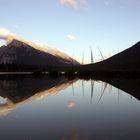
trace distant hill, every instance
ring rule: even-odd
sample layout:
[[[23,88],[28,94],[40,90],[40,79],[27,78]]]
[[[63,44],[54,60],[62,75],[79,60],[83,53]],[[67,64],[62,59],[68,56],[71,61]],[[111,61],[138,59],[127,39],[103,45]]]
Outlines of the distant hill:
[[[25,68],[26,66],[31,67],[45,68],[56,67],[75,66],[80,65],[77,61],[72,58],[64,53],[59,51],[56,49],[50,48],[46,46],[41,45],[34,43],[28,42],[24,40],[20,39],[12,39],[8,44],[0,47],[0,64],[9,66],[10,64],[10,68],[13,66],[17,65]],[[3,67],[2,65],[1,67]]]
[[[85,70],[96,71],[140,71],[140,42],[137,43],[133,46],[113,56],[107,59],[97,63],[91,64],[90,64],[83,66],[84,71]]]

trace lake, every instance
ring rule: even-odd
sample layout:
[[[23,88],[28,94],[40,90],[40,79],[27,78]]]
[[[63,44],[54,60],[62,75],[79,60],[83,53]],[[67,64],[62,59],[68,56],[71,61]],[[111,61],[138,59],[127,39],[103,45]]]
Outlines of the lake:
[[[40,77],[26,76],[28,77],[4,78],[0,79],[0,140],[68,140],[134,140],[140,140],[140,83],[140,79],[131,79],[119,78],[83,80],[77,78],[73,79],[69,79],[65,77],[51,78],[46,76],[44,77]]]

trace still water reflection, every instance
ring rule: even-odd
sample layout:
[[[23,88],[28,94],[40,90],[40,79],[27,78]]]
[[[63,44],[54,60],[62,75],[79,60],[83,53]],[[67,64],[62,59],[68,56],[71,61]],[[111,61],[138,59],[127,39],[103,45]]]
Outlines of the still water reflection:
[[[140,80],[124,79],[113,79],[91,80],[87,81],[81,80],[76,79],[70,80],[64,77],[53,79],[49,77],[36,78],[34,77],[27,77],[29,78],[24,78],[6,79],[0,80],[0,139],[3,140],[49,140],[125,140],[123,139],[132,140],[140,140],[140,97],[139,93],[140,89]]]

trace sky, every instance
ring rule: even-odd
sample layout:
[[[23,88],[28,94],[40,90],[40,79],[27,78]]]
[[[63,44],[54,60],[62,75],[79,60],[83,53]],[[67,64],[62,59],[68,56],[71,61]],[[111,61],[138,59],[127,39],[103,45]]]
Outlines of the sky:
[[[85,58],[84,63],[90,63],[90,47],[93,51],[94,62],[98,61],[102,58],[100,54],[99,49],[100,49],[104,57],[106,58],[123,50],[131,46],[140,41],[140,0],[0,0],[0,30],[6,30],[17,35],[18,35],[27,40],[33,42],[45,44],[53,48],[56,48],[72,56],[76,59],[81,62],[82,60],[82,54],[84,53]],[[0,42],[3,43],[2,39]]]

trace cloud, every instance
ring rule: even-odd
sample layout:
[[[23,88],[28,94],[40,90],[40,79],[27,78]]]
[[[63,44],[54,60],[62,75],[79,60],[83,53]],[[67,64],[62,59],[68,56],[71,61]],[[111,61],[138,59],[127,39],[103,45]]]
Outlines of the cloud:
[[[14,34],[9,30],[5,28],[0,28],[0,39],[7,39],[9,35],[10,36],[13,36]]]
[[[21,38],[6,28],[0,28],[0,39],[2,39],[6,41],[6,45],[7,44],[13,40],[14,39],[19,39]]]
[[[75,9],[77,8],[77,0],[60,0],[60,2],[62,5],[66,5],[65,4]]]
[[[73,101],[69,101],[68,106],[68,108],[74,108],[76,105],[77,104]]]
[[[88,4],[87,5],[87,0],[59,0],[60,2],[60,4],[65,5],[67,5],[73,8],[73,9],[77,9],[80,5],[83,6],[87,6]]]
[[[71,34],[69,34],[65,37],[69,40],[76,40],[77,39],[75,35]]]

